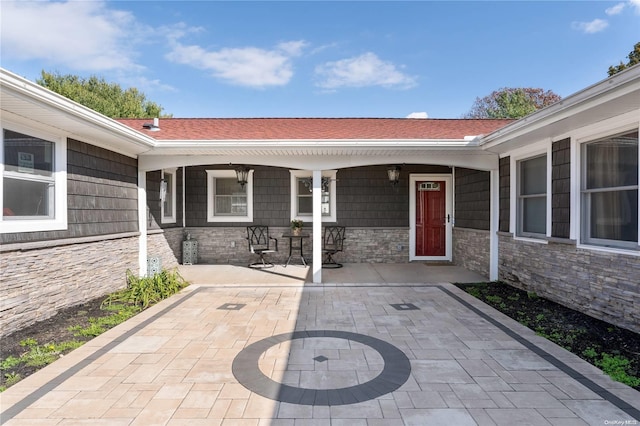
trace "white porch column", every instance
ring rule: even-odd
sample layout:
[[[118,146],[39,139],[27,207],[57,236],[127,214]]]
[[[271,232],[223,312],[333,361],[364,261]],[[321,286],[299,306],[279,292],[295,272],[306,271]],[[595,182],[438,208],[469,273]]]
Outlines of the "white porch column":
[[[313,283],[322,283],[322,211],[321,207],[322,183],[322,170],[314,170],[312,175],[313,179],[312,205],[313,217],[313,227],[312,231],[313,249],[312,269],[313,273]]]
[[[147,275],[147,212],[146,179],[146,171],[138,171],[138,223],[140,235],[139,238],[139,250],[138,254],[139,270],[139,276],[142,277]]]
[[[182,225],[183,229],[186,228],[186,168],[184,165],[182,168]]]
[[[499,225],[499,170],[495,169],[490,171],[490,253],[489,278],[492,282],[498,280],[499,256],[499,241],[498,237]]]

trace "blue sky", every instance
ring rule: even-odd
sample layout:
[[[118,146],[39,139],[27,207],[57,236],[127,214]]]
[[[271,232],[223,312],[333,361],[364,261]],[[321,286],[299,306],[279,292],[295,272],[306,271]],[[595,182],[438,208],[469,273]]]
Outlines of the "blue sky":
[[[622,62],[640,39],[640,0],[603,2],[597,1],[468,1],[387,1],[261,2],[237,1],[96,1],[62,2],[1,0],[0,5],[0,66],[33,81],[42,70],[86,76],[96,75],[126,87],[136,87],[175,117],[405,117],[413,113],[425,113],[430,118],[459,118],[470,109],[475,99],[502,87],[538,87],[566,96],[606,78],[608,66]]]

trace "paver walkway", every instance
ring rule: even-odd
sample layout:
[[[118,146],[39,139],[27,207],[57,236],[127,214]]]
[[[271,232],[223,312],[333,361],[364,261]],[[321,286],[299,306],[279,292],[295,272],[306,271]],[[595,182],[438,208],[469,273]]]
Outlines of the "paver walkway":
[[[177,425],[467,425],[588,425],[639,424],[640,392],[610,380],[597,369],[449,284],[363,283],[312,285],[301,282],[212,285],[196,284],[104,334],[1,394],[1,422],[10,425],[34,424]]]

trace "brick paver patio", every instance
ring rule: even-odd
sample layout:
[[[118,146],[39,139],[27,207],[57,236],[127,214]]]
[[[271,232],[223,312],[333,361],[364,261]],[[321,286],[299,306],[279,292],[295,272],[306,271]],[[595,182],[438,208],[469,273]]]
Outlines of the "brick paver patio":
[[[314,285],[291,282],[258,284],[195,285],[104,334],[1,394],[1,422],[8,425],[35,424],[182,425],[445,425],[580,425],[639,424],[640,393],[605,377],[602,372],[447,283],[420,284],[388,282]]]

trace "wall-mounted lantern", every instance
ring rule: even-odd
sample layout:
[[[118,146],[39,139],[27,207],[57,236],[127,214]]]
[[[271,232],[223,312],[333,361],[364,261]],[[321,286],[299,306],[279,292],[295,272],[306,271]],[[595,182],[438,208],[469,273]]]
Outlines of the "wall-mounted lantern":
[[[396,187],[399,181],[401,167],[397,165],[392,165],[394,166],[389,166],[387,169],[388,178],[390,183],[392,187]]]
[[[242,186],[240,187],[244,188],[244,186],[248,181],[248,175],[250,171],[248,167],[244,165],[240,165],[235,168],[236,175],[237,179],[237,182]]]

